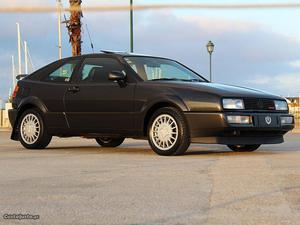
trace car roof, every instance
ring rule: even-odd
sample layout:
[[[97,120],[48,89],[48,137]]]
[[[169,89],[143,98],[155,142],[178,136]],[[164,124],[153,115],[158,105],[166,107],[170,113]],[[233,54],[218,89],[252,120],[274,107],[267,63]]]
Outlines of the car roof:
[[[136,53],[131,53],[119,51],[115,51],[103,50],[101,52],[97,53],[83,54],[79,56],[75,56],[64,58],[67,59],[81,59],[89,57],[102,56],[116,56],[123,57],[127,56],[142,57],[152,57],[159,58],[163,58],[165,57],[161,57],[149,55]]]

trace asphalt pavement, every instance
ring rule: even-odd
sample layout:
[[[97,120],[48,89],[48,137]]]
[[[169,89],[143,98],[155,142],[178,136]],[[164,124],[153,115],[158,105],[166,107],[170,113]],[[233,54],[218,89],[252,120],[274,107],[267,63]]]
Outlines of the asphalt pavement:
[[[95,141],[78,138],[70,138],[64,139],[54,138],[47,150],[24,150],[19,143],[9,140],[9,132],[0,131],[0,224],[40,224],[51,225],[68,224],[72,225],[81,224],[95,224],[99,225],[122,224],[164,225],[235,224],[284,224],[298,225],[300,220],[300,134],[287,134],[285,144],[263,146],[258,151],[249,153],[235,153],[220,145],[192,145],[186,155],[175,157],[167,157],[159,156],[152,152],[146,141],[140,141],[129,139],[119,148],[100,148]],[[32,219],[7,219],[7,217],[28,215]]]

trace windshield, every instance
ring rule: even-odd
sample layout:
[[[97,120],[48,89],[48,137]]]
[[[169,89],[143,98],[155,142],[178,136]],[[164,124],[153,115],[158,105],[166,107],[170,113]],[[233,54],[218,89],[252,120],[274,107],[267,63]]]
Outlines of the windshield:
[[[166,59],[149,57],[125,57],[126,62],[130,65],[133,70],[145,81],[164,80],[170,80],[191,81],[195,81],[206,82],[206,80],[194,72],[190,70],[182,65],[174,61]]]

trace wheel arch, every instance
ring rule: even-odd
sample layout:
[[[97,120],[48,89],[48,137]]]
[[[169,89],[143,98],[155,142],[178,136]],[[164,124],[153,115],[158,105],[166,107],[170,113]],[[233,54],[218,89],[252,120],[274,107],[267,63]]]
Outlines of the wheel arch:
[[[152,116],[158,109],[166,107],[172,107],[177,109],[181,111],[187,111],[189,110],[185,104],[177,99],[177,101],[167,100],[165,100],[157,101],[151,104],[147,109],[144,116],[143,123],[143,135],[146,136],[147,136],[147,131],[148,125]]]
[[[26,110],[30,108],[37,108],[44,113],[46,113],[48,110],[44,103],[39,99],[39,98],[31,96],[33,97],[30,97],[23,99],[20,103],[18,107],[18,115],[20,111],[21,112],[23,113]]]
[[[18,129],[19,120],[21,116],[23,113],[24,112],[29,109],[36,108],[42,112],[42,113],[46,113],[48,110],[44,103],[39,99],[36,97],[30,97],[23,99],[20,103],[17,109],[17,115],[13,128],[11,136],[12,141],[13,140],[18,140],[18,136],[19,128]]]

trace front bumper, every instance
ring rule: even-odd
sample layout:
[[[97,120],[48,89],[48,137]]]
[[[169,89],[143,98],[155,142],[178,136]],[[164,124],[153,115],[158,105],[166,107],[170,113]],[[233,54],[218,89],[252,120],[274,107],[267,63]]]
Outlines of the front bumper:
[[[281,124],[281,117],[286,116],[294,117],[292,115],[285,113],[253,113],[219,112],[208,113],[194,112],[186,112],[185,115],[189,128],[192,140],[192,142],[199,143],[235,144],[274,144],[283,142],[283,135],[294,128],[294,122],[291,124]],[[227,122],[227,115],[234,115],[251,116],[252,120],[252,124],[231,124]],[[270,117],[272,121],[270,124],[266,124],[265,117]]]

